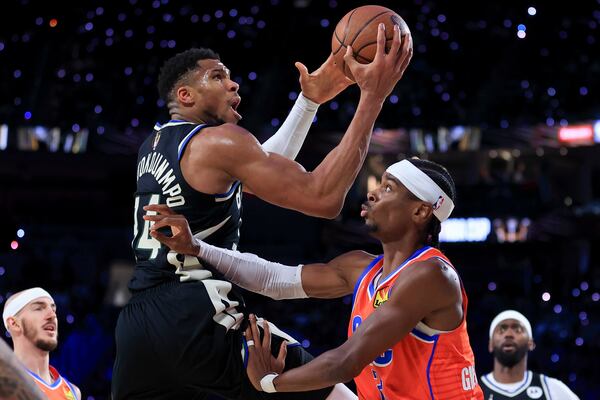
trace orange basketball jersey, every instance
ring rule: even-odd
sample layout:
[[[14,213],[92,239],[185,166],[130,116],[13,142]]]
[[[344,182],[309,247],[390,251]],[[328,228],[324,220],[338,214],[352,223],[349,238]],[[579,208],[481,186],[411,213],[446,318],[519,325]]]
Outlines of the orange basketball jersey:
[[[467,297],[461,282],[463,305],[463,320],[457,328],[449,332],[436,331],[421,323],[400,341],[365,367],[355,379],[360,400],[397,400],[403,399],[425,400],[450,400],[454,399],[483,400],[483,393],[478,384],[474,366],[474,356],[470,345],[466,327]],[[448,259],[437,249],[427,246],[418,250],[387,277],[382,276],[383,270],[383,256],[380,256],[368,265],[356,284],[351,319],[348,330],[348,337],[352,335],[364,320],[387,301],[396,281],[401,278],[402,271],[414,263],[435,257],[454,269]]]
[[[33,377],[35,382],[40,390],[46,395],[49,400],[81,400],[76,397],[76,392],[71,383],[61,376],[54,367],[50,366],[50,373],[53,380],[53,384],[49,384],[36,374],[28,370],[29,374]]]

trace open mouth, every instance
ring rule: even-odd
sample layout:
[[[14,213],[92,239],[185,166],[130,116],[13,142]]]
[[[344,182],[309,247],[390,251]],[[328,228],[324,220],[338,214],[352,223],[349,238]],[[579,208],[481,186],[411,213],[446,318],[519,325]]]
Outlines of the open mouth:
[[[362,218],[366,217],[369,211],[369,207],[365,204],[362,204],[364,205],[361,205],[361,210],[360,215]]]
[[[43,327],[43,331],[44,330],[48,332],[55,332],[56,330],[56,326],[53,324],[48,324]]]
[[[513,343],[506,343],[501,346],[501,347],[503,351],[512,351],[516,350],[516,345]]]
[[[237,112],[237,108],[238,108],[241,101],[241,99],[240,97],[236,97],[230,102],[230,106],[237,119],[239,120],[242,118],[240,114]]]

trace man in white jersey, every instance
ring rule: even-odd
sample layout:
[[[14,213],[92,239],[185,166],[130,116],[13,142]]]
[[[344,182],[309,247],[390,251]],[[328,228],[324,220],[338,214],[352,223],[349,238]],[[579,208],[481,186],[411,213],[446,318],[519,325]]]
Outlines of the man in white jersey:
[[[531,325],[527,318],[519,312],[512,310],[506,310],[497,315],[492,322],[489,329],[489,342],[488,349],[494,356],[494,366],[493,371],[481,377],[480,383],[485,395],[485,400],[500,400],[509,399],[513,400],[528,399],[578,400],[579,398],[561,381],[527,370],[527,360],[528,352],[534,350],[535,346]]]

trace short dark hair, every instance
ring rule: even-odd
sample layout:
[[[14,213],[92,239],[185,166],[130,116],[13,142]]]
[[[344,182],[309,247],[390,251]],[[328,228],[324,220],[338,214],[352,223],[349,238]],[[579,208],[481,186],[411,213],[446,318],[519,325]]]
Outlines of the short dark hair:
[[[219,55],[211,49],[207,48],[192,48],[177,54],[166,61],[161,68],[158,79],[158,89],[160,98],[167,101],[171,100],[171,93],[176,84],[188,73],[198,67],[198,61],[205,59],[213,59],[220,60]]]
[[[452,177],[445,167],[441,165],[431,161],[419,159],[409,159],[410,162],[422,171],[428,176],[455,202],[456,192],[455,184]],[[426,230],[426,236],[425,241],[428,246],[439,247],[439,234],[441,230],[441,221],[433,215]]]

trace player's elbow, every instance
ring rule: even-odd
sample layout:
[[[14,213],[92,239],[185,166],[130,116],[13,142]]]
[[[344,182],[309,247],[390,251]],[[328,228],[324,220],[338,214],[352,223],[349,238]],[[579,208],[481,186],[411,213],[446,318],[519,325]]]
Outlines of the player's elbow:
[[[319,200],[319,207],[317,211],[318,217],[329,219],[333,219],[337,217],[341,212],[343,207],[344,201],[343,197],[339,198],[332,196],[322,196]]]

